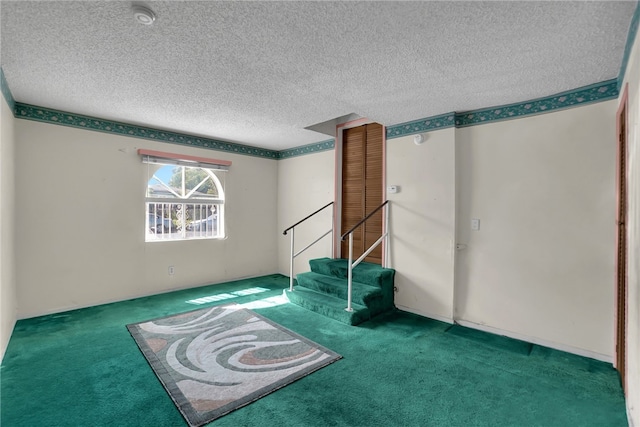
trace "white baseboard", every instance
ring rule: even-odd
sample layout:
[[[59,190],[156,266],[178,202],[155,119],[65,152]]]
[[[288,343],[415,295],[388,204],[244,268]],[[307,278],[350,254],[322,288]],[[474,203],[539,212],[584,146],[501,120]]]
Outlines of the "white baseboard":
[[[59,314],[86,308],[115,303],[164,294],[186,290],[233,282],[241,280],[249,279],[272,275],[281,273],[265,273],[263,274],[249,275],[236,278],[232,278],[198,284],[187,285],[164,289],[157,291],[153,291],[130,295],[128,295],[123,298],[111,298],[99,300],[91,303],[78,305],[70,305],[62,306],[37,312],[17,313],[17,320],[21,320],[44,316]]]
[[[454,323],[453,319],[439,315],[434,314],[425,312],[412,308],[396,304],[396,308],[402,311],[404,311],[422,316],[447,323],[452,324]]]
[[[451,324],[458,324],[462,326],[487,332],[496,335],[504,336],[535,344],[578,355],[609,363],[613,363],[613,356],[603,354],[584,349],[571,346],[565,344],[561,344],[546,340],[497,328],[468,321],[462,320],[456,320],[439,315],[434,314],[396,304],[397,309]]]
[[[481,325],[473,322],[462,320],[455,320],[455,323],[462,326],[487,332],[497,335],[505,336],[516,339],[570,353],[590,358],[609,363],[613,363],[613,356],[603,354],[580,348],[574,347],[569,345],[557,343],[538,338],[500,329],[485,325]]]

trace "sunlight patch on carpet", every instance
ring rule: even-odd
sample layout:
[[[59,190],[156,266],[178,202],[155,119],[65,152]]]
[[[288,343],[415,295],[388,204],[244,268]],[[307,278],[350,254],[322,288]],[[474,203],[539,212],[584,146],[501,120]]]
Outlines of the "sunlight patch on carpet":
[[[341,358],[341,356],[239,305],[226,305],[197,310],[134,324],[126,326],[158,378],[190,426],[194,427],[203,425],[291,383]]]
[[[251,309],[256,309],[267,308],[276,306],[280,305],[289,304],[289,301],[286,296],[282,294],[282,295],[275,296],[245,303],[239,305],[244,308]]]
[[[200,305],[222,300],[236,298],[240,296],[245,296],[270,291],[266,288],[256,287],[252,287],[254,288],[249,288],[231,292],[229,293],[215,294],[185,301],[190,304]]]

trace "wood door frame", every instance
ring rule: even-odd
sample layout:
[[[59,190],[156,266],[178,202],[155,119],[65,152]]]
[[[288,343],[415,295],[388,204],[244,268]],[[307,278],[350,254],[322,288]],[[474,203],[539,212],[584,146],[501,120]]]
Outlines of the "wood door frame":
[[[336,125],[336,129],[334,149],[335,160],[334,161],[334,169],[335,173],[334,182],[334,230],[340,230],[341,230],[342,194],[342,165],[343,143],[343,133],[345,130],[376,122],[366,118],[361,118]],[[382,189],[383,193],[382,201],[386,200],[386,161],[387,157],[386,142],[386,127],[382,124],[382,151],[383,155],[382,164]],[[341,232],[339,231],[334,234],[334,258],[341,258]],[[383,263],[386,258],[387,245],[383,240],[382,245],[382,257]],[[386,216],[384,209],[382,222],[383,226],[383,233],[385,232]]]
[[[624,265],[620,266],[620,217],[624,217],[623,221],[626,225],[628,217],[628,207],[626,203],[628,199],[628,184],[626,175],[621,177],[623,170],[628,172],[628,131],[629,127],[628,114],[628,82],[624,88],[616,115],[616,140],[617,150],[616,173],[616,255],[615,300],[614,335],[615,339],[614,360],[614,366],[620,373],[623,390],[626,395],[627,383],[627,347],[626,349],[628,330],[627,326],[628,318],[628,272],[627,267],[628,241],[625,237],[624,258]],[[621,180],[625,180],[624,190],[627,192],[623,199],[625,201],[624,212],[620,212],[622,195]],[[620,275],[621,267],[624,271],[622,296],[620,294]],[[623,296],[624,306],[621,311],[620,300]],[[623,118],[624,120],[624,135],[621,130]],[[624,139],[624,143],[620,140],[621,135]],[[619,342],[621,334],[623,342]],[[619,348],[623,348],[620,356]],[[623,156],[622,149],[626,150]],[[621,165],[624,160],[625,164]]]

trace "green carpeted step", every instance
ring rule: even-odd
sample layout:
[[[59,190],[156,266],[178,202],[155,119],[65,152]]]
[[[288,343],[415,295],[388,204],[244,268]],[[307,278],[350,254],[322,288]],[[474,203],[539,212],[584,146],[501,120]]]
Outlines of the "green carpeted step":
[[[358,282],[381,287],[389,286],[393,287],[393,281],[395,270],[381,267],[380,265],[366,262],[362,262],[353,269],[353,280]],[[321,274],[346,279],[348,275],[348,260],[344,259],[321,258],[315,259],[309,261],[311,271]]]
[[[366,307],[358,304],[352,304],[353,311],[349,312],[345,310],[347,301],[303,287],[297,286],[292,293],[289,289],[284,290],[284,294],[290,302],[328,317],[350,325],[357,325],[371,318],[370,310]]]
[[[348,283],[346,279],[342,279],[313,272],[297,274],[297,279],[298,285],[312,290],[330,295],[346,301],[348,294]],[[382,299],[383,296],[381,288],[353,281],[352,284],[352,302],[359,304],[368,306],[375,299]]]
[[[376,264],[366,262],[362,262],[353,269],[353,281],[373,286],[379,287],[382,291],[383,299],[374,302],[368,306],[372,311],[372,316],[389,310],[394,307],[394,281],[395,269],[384,268]],[[348,275],[348,260],[344,259],[321,258],[310,260],[309,262],[312,272],[338,278],[346,279]]]

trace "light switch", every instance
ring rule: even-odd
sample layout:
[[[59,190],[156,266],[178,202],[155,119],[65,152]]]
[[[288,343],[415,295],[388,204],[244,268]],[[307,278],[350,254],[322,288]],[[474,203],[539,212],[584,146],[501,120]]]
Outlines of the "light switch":
[[[480,229],[480,219],[475,219],[475,218],[471,220],[471,229],[475,231],[479,231]]]

